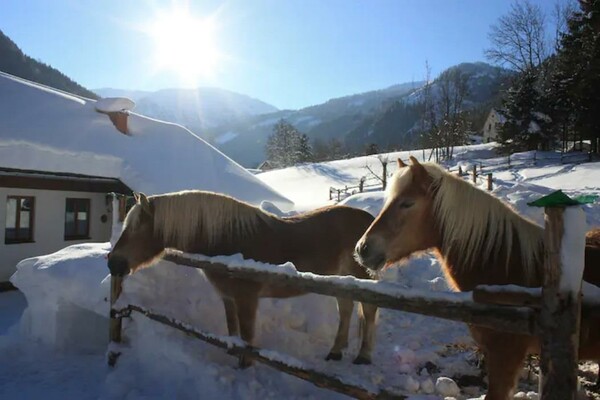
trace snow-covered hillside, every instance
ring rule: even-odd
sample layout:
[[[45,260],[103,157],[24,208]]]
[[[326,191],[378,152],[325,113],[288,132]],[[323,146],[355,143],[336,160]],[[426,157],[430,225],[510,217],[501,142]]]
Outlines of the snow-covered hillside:
[[[71,247],[53,255],[25,260],[12,281],[25,292],[28,304],[22,317],[13,312],[0,319],[0,353],[9,355],[11,363],[0,363],[0,399],[35,398],[43,393],[44,398],[112,399],[217,398],[240,399],[270,398],[303,399],[340,399],[344,397],[259,365],[243,370],[237,369],[235,359],[221,351],[139,316],[125,322],[125,343],[116,369],[105,367],[108,281],[104,256],[109,250],[108,244],[90,244]],[[313,294],[284,300],[261,299],[257,325],[257,345],[290,355],[304,363],[364,385],[396,388],[415,393],[415,399],[439,399],[453,391],[453,386],[435,385],[439,378],[453,378],[460,385],[460,394],[453,394],[457,399],[480,398],[483,394],[473,342],[463,324],[401,312],[381,310],[372,366],[358,366],[350,363],[358,345],[353,321],[350,349],[341,362],[323,361],[337,329],[337,313],[334,299]],[[167,314],[201,329],[221,334],[226,332],[224,314],[219,296],[200,272],[184,267],[163,262],[125,279],[124,299]],[[554,161],[539,161],[537,166],[491,168],[495,178],[494,194],[514,205],[521,212],[542,224],[541,210],[526,206],[527,202],[557,188],[565,189],[569,193],[600,193],[600,163],[556,165]],[[374,156],[307,165],[259,174],[260,178],[294,201],[300,210],[329,203],[328,188],[355,184],[367,173],[366,162],[376,169],[379,162]],[[401,286],[436,291],[448,291],[438,264],[431,256],[424,256],[399,267],[388,268],[383,279]],[[457,161],[447,166],[455,168],[458,161],[465,169],[475,162],[494,162],[494,144],[457,148]],[[377,213],[382,205],[382,192],[369,192],[347,198],[344,203]],[[533,399],[537,384],[534,379],[528,380],[524,371],[518,398]],[[15,294],[0,294],[0,307],[24,309],[23,299]],[[588,225],[600,225],[600,205],[584,206]],[[408,158],[409,152],[388,154],[391,161],[397,157]]]

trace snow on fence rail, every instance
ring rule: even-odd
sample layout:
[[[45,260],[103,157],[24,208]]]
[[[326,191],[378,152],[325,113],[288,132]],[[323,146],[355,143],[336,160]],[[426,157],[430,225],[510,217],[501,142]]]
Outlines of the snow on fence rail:
[[[560,208],[546,208],[545,253],[544,261],[545,279],[543,288],[493,287],[479,287],[472,293],[443,293],[401,288],[391,283],[357,279],[351,276],[324,276],[297,271],[290,263],[279,266],[242,259],[240,255],[209,257],[168,250],[163,258],[177,264],[225,274],[229,277],[264,282],[274,285],[292,286],[307,292],[349,298],[387,308],[469,323],[511,333],[539,336],[542,344],[541,359],[541,399],[546,400],[574,398],[577,388],[577,355],[579,331],[579,323],[582,310],[600,311],[598,302],[581,306],[581,291],[583,258],[578,256],[585,245],[585,217],[581,208]],[[115,309],[121,289],[121,277],[113,276],[111,282],[111,309],[110,338],[113,343],[121,342],[121,318],[134,311],[219,347],[230,349],[233,353],[246,355],[281,371],[309,381],[318,386],[363,399],[395,398],[404,399],[410,395],[379,390],[305,367],[301,362],[250,346],[227,337],[221,337],[199,331],[183,323],[131,304]],[[500,292],[510,295],[511,301],[499,300],[486,295]],[[108,353],[109,364],[114,365],[120,353],[114,349]]]

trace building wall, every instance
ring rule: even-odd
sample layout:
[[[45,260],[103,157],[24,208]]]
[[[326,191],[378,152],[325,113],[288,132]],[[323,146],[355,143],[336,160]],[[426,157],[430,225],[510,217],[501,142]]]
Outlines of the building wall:
[[[67,191],[9,188],[0,187],[0,282],[6,282],[15,271],[16,264],[25,258],[48,254],[73,244],[85,242],[106,242],[110,240],[112,220],[111,203],[106,201],[106,194],[102,193],[78,192]],[[30,196],[35,197],[33,243],[5,244],[6,210],[6,197],[15,195]],[[66,198],[90,198],[90,240],[64,240],[65,210]],[[105,213],[107,222],[101,222],[101,217]]]
[[[496,141],[499,135],[498,129],[499,127],[498,114],[492,110],[488,116],[483,129],[483,135],[484,142]]]

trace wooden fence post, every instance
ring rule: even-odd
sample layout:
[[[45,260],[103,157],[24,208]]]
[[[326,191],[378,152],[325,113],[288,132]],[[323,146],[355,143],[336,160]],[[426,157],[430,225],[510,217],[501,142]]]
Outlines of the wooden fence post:
[[[337,189],[337,201],[340,202],[341,200],[341,189]]]
[[[364,189],[365,177],[362,177],[359,182],[359,192],[362,193]]]
[[[122,322],[121,318],[116,316],[113,307],[121,293],[122,289],[122,283],[123,277],[111,275],[110,302],[110,312],[109,335],[110,341],[113,343],[121,343],[121,328]],[[121,353],[116,351],[110,351],[108,355],[108,364],[113,367]]]
[[[488,191],[492,191],[493,189],[493,182],[492,173],[488,173],[487,176],[487,189]]]
[[[459,165],[458,168],[458,175],[462,177],[463,175],[462,167]]]
[[[118,211],[119,215],[119,222],[124,222],[126,215],[127,201],[127,197],[123,195],[122,195],[118,197],[119,205],[119,209]]]
[[[541,361],[540,398],[547,400],[563,400],[576,399],[577,385],[579,331],[581,307],[581,287],[584,265],[585,239],[585,214],[580,207],[566,207],[545,207],[544,260],[544,279],[542,291],[542,308],[540,316],[541,334]]]
[[[472,176],[473,182],[475,185],[477,182],[477,168],[475,163],[473,166]]]

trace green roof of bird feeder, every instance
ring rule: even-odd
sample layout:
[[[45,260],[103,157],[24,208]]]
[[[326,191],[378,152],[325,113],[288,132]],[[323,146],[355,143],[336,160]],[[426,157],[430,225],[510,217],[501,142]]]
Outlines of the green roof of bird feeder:
[[[597,195],[583,195],[572,198],[565,194],[562,190],[558,190],[548,195],[536,200],[532,202],[526,203],[530,206],[539,207],[561,207],[577,205],[589,204],[594,202],[598,197]]]

